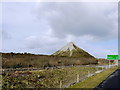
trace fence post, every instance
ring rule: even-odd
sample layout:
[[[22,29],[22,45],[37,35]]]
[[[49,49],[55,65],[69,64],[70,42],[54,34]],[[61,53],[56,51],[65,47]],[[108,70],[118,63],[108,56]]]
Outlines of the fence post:
[[[89,76],[89,70],[88,72],[88,78]]]
[[[108,66],[109,69],[110,67],[110,60],[107,61],[109,61]]]
[[[99,71],[99,67],[98,66],[97,71]]]
[[[102,72],[104,69],[103,68],[105,67],[102,66]]]
[[[77,82],[79,82],[79,74],[77,74]]]
[[[62,88],[62,81],[60,79],[60,88]]]

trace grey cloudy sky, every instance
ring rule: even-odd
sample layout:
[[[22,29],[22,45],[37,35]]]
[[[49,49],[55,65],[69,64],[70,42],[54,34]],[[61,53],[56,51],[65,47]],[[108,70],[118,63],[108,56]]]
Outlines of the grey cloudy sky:
[[[96,57],[101,58],[105,58],[107,54],[117,54],[118,52],[118,41],[117,43],[118,37],[118,28],[117,30],[118,24],[117,20],[118,16],[117,17],[118,10],[117,3],[109,2],[103,2],[105,3],[99,2],[68,2],[37,2],[4,2],[2,8],[2,16],[3,20],[4,21],[0,22],[0,27],[2,27],[3,43],[3,47],[2,51],[5,52],[27,52],[39,54],[51,54],[60,49],[70,41],[74,42],[77,46],[83,49],[91,54]]]

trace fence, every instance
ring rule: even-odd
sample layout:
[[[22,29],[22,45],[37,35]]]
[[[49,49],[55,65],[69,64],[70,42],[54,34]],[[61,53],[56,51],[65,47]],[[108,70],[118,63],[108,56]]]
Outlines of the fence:
[[[30,76],[29,78],[30,80],[25,79],[28,81],[30,81],[31,84],[31,81],[35,82],[35,86],[38,82],[39,84],[37,85],[45,85],[46,87],[51,88],[65,88],[70,86],[83,80],[87,78],[103,71],[108,68],[104,67],[95,67],[97,66],[93,67],[90,67],[90,68],[86,66],[81,66],[83,67],[75,66],[77,67],[73,66],[74,67],[69,66],[71,67],[60,67],[62,68],[58,67],[61,69],[57,69],[53,70],[52,68],[47,70],[43,70],[44,73],[38,71],[36,71],[40,73],[33,74],[29,74]],[[29,68],[25,68],[21,70],[42,70],[39,68],[40,69],[36,68],[28,69]],[[16,70],[16,69],[8,69],[9,70],[8,71],[13,70],[13,71]],[[26,76],[27,77],[28,77],[26,73],[24,76],[24,80]],[[7,68],[5,71],[4,69],[4,72],[7,71]],[[22,76],[21,78],[20,82],[22,80]],[[20,70],[22,69],[17,69],[19,71]],[[11,75],[10,78],[12,77]],[[17,79],[16,76],[15,78]],[[43,80],[42,78],[43,76]],[[7,78],[6,80],[8,80]],[[39,81],[40,79],[40,83]],[[35,81],[36,80],[38,81]],[[44,84],[43,83],[44,81]]]
[[[105,70],[110,68],[111,67],[116,66],[114,65],[109,65],[111,66],[105,65],[107,66],[100,66],[98,67],[96,72],[90,73],[88,70],[88,74],[83,77],[80,78],[78,73],[76,76],[76,81],[72,83],[67,86],[66,86],[62,88],[66,88],[70,86],[80,82],[80,81],[84,80],[89,77],[93,76],[103,71],[105,71]],[[98,70],[99,67],[101,67],[101,70]]]

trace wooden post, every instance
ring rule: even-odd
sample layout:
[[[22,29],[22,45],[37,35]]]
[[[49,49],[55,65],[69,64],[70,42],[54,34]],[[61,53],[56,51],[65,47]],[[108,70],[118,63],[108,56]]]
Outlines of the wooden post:
[[[110,67],[110,59],[109,61],[109,69]]]
[[[88,72],[88,78],[89,76],[89,70]]]
[[[77,74],[77,82],[79,82],[79,74]]]
[[[106,66],[106,69],[108,69],[108,66]]]
[[[104,66],[103,68],[102,66],[102,72],[103,70]]]
[[[98,67],[96,69],[98,72]]]
[[[60,88],[62,88],[62,81],[60,79]]]

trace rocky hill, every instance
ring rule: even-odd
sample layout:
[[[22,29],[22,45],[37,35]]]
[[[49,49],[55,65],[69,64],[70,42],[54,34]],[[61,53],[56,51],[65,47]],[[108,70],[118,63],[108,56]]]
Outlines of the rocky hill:
[[[94,58],[94,57],[82,49],[76,46],[73,42],[69,42],[68,44],[61,49],[56,52],[53,54],[51,55],[59,56],[72,57],[80,57],[85,58],[83,57],[88,58]]]

